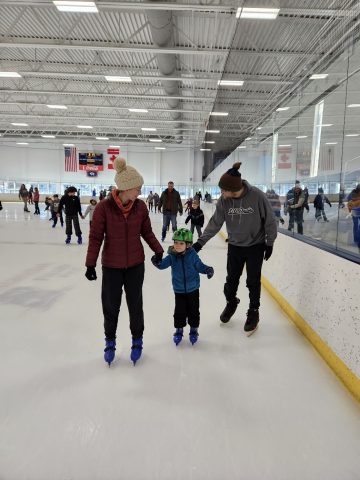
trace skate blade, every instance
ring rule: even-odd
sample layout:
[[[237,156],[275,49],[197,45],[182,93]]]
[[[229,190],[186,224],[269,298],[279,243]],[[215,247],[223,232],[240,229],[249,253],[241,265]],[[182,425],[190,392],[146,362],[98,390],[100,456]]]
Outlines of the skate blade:
[[[247,337],[251,336],[254,332],[255,333],[258,328],[258,324],[255,329],[249,332],[245,332]]]

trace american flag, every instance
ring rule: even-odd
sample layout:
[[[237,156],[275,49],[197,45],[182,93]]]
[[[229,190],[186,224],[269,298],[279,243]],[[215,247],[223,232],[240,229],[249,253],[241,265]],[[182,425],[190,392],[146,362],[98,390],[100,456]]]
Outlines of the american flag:
[[[65,171],[70,172],[76,172],[77,170],[77,151],[76,147],[65,147]]]

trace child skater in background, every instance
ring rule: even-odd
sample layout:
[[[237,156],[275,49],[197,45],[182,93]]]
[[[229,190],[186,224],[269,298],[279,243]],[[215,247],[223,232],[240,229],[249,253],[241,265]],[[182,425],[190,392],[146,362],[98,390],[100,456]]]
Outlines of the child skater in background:
[[[95,199],[91,199],[90,201],[90,205],[87,208],[83,217],[84,219],[89,213],[89,221],[90,227],[91,227],[93,215],[95,208],[97,204],[97,202]]]
[[[190,220],[191,222],[191,232],[194,233],[194,229],[196,228],[198,236],[199,238],[202,234],[202,230],[201,230],[204,224],[204,216],[203,212],[200,208],[200,203],[198,200],[194,200],[189,211],[188,217],[186,218],[185,223],[186,225]]]
[[[193,346],[198,340],[198,329],[200,321],[199,301],[200,273],[206,274],[209,279],[213,276],[214,272],[213,268],[202,263],[197,253],[191,248],[193,237],[190,230],[182,228],[175,231],[173,235],[174,246],[169,247],[168,254],[165,258],[160,261],[157,260],[155,254],[151,259],[153,264],[161,270],[171,266],[172,272],[172,283],[175,295],[174,325],[176,330],[173,336],[174,343],[177,345],[181,342],[183,335],[183,329],[188,323],[190,327],[189,340]]]

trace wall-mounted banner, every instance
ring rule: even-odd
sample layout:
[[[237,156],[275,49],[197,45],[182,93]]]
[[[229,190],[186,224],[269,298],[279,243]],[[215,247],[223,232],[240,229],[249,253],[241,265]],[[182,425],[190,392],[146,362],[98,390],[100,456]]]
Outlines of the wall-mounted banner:
[[[113,169],[113,163],[114,161],[120,153],[120,149],[110,148],[108,150],[107,148],[108,160],[108,169]]]
[[[292,165],[291,159],[291,155],[292,151],[291,147],[285,147],[279,146],[278,149],[278,169],[290,169]]]
[[[79,168],[80,170],[91,171],[103,171],[103,155],[102,153],[92,152],[87,152],[85,153],[79,153]]]

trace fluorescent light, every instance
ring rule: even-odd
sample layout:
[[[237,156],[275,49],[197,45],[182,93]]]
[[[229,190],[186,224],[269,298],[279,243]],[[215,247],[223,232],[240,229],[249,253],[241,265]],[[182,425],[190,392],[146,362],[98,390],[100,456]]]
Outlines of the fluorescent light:
[[[47,105],[48,108],[53,109],[67,109],[67,106],[63,105]]]
[[[339,142],[326,142],[326,145],[335,145]]]
[[[261,130],[263,128],[261,127],[257,127],[256,130]]]
[[[332,124],[319,124],[321,125],[317,125],[317,127],[329,127],[334,125]]]
[[[205,130],[205,133],[220,133],[220,130]]]
[[[82,129],[90,129],[94,128],[92,126],[84,125],[77,125],[77,128]]]
[[[26,123],[18,123],[14,122],[16,123],[10,123],[14,126],[28,126],[28,124]]]
[[[215,141],[203,141],[204,145],[205,143],[208,144],[215,144]]]
[[[67,147],[74,146],[74,144],[63,144],[63,146]]]
[[[64,12],[70,12],[91,13],[97,13],[98,11],[95,2],[91,1],[76,1],[54,0],[53,2],[59,11]]]
[[[109,140],[109,137],[96,137],[96,140]]]
[[[279,112],[281,111],[285,111],[289,109],[291,107],[280,107],[275,110]]]
[[[157,150],[166,150],[166,147],[153,147]]]
[[[241,149],[246,149],[246,146],[239,146],[236,148]]]
[[[200,147],[200,151],[211,151],[211,149],[201,148]]]
[[[151,128],[145,127],[140,129],[143,131],[157,131],[157,129],[155,128]]]
[[[349,137],[356,137],[360,135],[358,134],[347,134],[344,136]]]
[[[134,108],[129,108],[129,110],[128,108],[129,112],[140,113],[148,113],[148,110],[147,109],[143,109],[139,108],[140,109]]]
[[[349,103],[348,108],[359,108],[360,106],[360,104],[350,104]]]
[[[229,113],[227,112],[211,112],[210,115],[215,116],[228,116]]]
[[[219,86],[241,86],[245,83],[244,82],[243,80],[236,81],[238,80],[219,80],[218,83]]]
[[[280,10],[279,8],[262,8],[238,7],[236,14],[236,18],[255,19],[276,19]]]
[[[17,145],[28,145],[28,143],[26,142],[17,142]]]
[[[132,81],[131,77],[127,76],[105,76],[105,79],[110,82],[120,82],[131,83]]]
[[[110,145],[109,148],[120,148],[120,146],[118,145]]]
[[[41,137],[46,138],[56,138],[56,136],[54,135],[42,134]]]
[[[160,139],[149,139],[150,142],[155,142],[160,143],[163,141]]]
[[[314,74],[310,76],[310,80],[317,80],[324,79],[329,75],[327,74]]]
[[[252,139],[252,137],[249,137],[245,138],[245,141],[248,141]]]
[[[301,135],[296,137],[298,139],[308,138],[307,137],[306,135]]]
[[[290,147],[293,145],[289,144],[281,144],[283,145],[278,145],[278,147]]]
[[[22,77],[19,73],[15,72],[0,72],[0,77],[9,78],[20,78]]]

